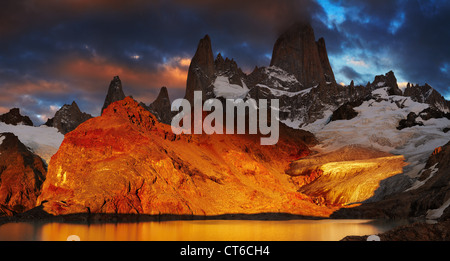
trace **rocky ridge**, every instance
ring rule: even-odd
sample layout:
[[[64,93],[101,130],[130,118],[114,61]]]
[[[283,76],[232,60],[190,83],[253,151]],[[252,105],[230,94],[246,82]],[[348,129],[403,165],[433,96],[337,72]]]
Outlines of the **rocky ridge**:
[[[24,116],[20,114],[20,109],[18,108],[11,108],[10,111],[4,114],[0,115],[0,122],[4,122],[5,124],[16,125],[22,125],[33,126],[33,122],[31,120],[28,116]]]
[[[21,213],[35,207],[37,198],[40,193],[42,185],[45,179],[47,170],[45,164],[41,158],[32,152],[12,133],[0,133],[0,215],[6,215],[10,216],[14,214]]]
[[[79,125],[85,121],[92,118],[92,115],[82,112],[74,100],[70,105],[66,104],[61,107],[55,114],[53,118],[47,120],[45,124],[46,126],[53,127],[57,128],[60,133],[65,134],[75,129]]]

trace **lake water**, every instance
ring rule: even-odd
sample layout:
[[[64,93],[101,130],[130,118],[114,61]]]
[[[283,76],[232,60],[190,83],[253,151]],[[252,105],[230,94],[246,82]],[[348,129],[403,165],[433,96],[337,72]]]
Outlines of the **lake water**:
[[[324,220],[299,220],[277,221],[231,220],[206,220],[147,222],[121,223],[61,223],[57,222],[47,223],[8,223],[0,226],[0,241],[66,241],[69,236],[76,235],[83,241],[337,241],[348,235],[371,235],[381,233],[397,226],[407,224],[407,221],[369,220],[338,220],[326,219]]]

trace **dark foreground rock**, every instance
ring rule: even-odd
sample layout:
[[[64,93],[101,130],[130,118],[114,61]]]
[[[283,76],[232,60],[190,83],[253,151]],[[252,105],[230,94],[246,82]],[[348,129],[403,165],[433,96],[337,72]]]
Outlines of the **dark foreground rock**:
[[[439,222],[435,224],[420,223],[416,223],[398,227],[384,233],[377,235],[380,237],[380,241],[450,241],[450,220],[446,220],[448,221]],[[363,236],[348,236],[342,239],[342,241],[367,241],[368,235]]]

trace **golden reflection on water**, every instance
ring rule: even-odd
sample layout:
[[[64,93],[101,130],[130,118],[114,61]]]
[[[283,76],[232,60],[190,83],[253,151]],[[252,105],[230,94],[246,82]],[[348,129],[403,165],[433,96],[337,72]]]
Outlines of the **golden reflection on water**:
[[[395,225],[374,224],[367,220],[302,220],[280,221],[253,221],[231,220],[202,220],[200,221],[176,221],[156,222],[89,224],[57,223],[38,224],[22,223],[11,223],[0,226],[0,240],[28,240],[65,241],[69,235],[78,235],[82,241],[237,241],[332,241],[339,240],[348,235],[368,235],[382,233]]]

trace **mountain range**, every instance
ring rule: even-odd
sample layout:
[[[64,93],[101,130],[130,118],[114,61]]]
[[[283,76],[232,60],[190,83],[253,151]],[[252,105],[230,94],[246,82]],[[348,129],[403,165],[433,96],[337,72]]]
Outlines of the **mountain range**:
[[[16,135],[4,134],[9,140],[16,136],[18,146],[30,157],[41,157],[44,165],[33,165],[42,175],[36,176],[27,188],[18,188],[3,178],[14,164],[22,174],[22,163],[5,160],[1,161],[0,208],[4,215],[13,215],[30,209],[34,206],[41,206],[45,212],[55,215],[79,213],[168,214],[207,216],[225,214],[286,213],[306,216],[327,217],[385,217],[392,218],[419,217],[440,220],[450,217],[448,180],[449,174],[450,102],[429,85],[408,84],[404,89],[399,87],[394,72],[378,75],[364,86],[351,83],[345,86],[337,83],[327,55],[325,40],[321,37],[318,41],[310,24],[294,24],[279,36],[274,45],[271,63],[269,67],[257,67],[249,74],[244,73],[233,59],[223,57],[220,53],[214,59],[212,41],[208,35],[201,39],[189,67],[184,98],[193,103],[194,91],[202,91],[204,101],[209,98],[228,99],[279,99],[280,141],[274,146],[260,146],[257,135],[241,134],[225,135],[206,135],[174,134],[169,125],[174,115],[166,86],[162,87],[156,100],[148,105],[125,96],[119,76],[115,76],[110,83],[100,117],[94,117],[80,111],[76,103],[65,105],[42,127],[27,126],[29,132],[58,132],[59,143],[54,144],[51,160],[38,149],[46,139],[22,140],[20,133],[26,126],[14,126],[1,115],[0,132],[12,132]],[[31,202],[25,203],[15,199],[17,193],[29,193]]]

